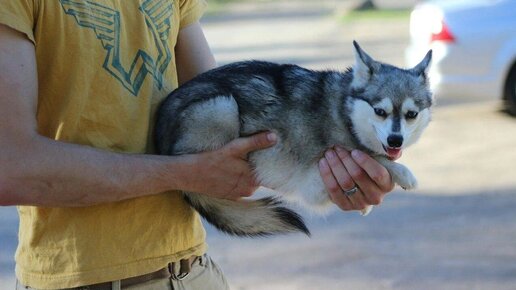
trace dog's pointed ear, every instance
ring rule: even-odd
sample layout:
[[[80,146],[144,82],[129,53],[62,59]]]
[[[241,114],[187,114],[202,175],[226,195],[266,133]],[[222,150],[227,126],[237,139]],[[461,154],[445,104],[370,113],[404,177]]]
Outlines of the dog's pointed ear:
[[[363,88],[368,82],[373,74],[378,71],[379,67],[378,63],[364,51],[362,49],[356,41],[352,41],[355,49],[355,64],[353,67],[353,80],[351,84],[352,88]]]
[[[411,69],[415,74],[419,76],[424,76],[422,77],[426,78],[431,60],[432,60],[432,50],[429,50],[423,60],[413,68]]]

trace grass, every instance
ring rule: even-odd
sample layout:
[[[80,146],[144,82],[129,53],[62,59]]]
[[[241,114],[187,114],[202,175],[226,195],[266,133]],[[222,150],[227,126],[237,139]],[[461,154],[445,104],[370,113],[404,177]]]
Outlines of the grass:
[[[409,9],[371,9],[367,10],[353,10],[349,12],[342,16],[342,21],[346,22],[350,22],[366,20],[370,21],[371,20],[379,20],[377,21],[392,20],[409,19],[411,10]]]
[[[208,8],[206,12],[206,14],[211,15],[215,15],[225,11],[226,6],[229,4],[243,2],[263,2],[274,1],[272,0],[209,0],[207,1],[208,5]]]
[[[206,13],[208,15],[212,15],[217,14],[223,11],[224,11],[225,6],[228,4],[236,2],[240,2],[237,0],[211,0],[207,1],[208,5]]]
[[[207,1],[208,5],[208,8],[206,12],[206,14],[217,14],[224,11],[226,5],[233,3],[244,2],[249,2],[252,0],[209,0]]]

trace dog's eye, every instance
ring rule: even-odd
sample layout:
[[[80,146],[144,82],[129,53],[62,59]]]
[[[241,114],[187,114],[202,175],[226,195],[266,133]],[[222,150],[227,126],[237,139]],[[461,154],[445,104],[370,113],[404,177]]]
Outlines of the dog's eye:
[[[375,114],[381,117],[385,117],[383,118],[387,117],[387,112],[384,110],[380,108],[375,108],[374,110]]]
[[[414,119],[418,116],[418,112],[412,111],[408,111],[405,116],[408,119]]]

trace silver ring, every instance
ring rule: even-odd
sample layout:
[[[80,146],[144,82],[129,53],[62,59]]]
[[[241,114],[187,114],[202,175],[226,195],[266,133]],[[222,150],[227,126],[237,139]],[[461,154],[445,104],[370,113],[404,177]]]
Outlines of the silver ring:
[[[358,187],[355,185],[354,187],[348,190],[344,190],[344,194],[349,197],[353,196],[358,190]]]

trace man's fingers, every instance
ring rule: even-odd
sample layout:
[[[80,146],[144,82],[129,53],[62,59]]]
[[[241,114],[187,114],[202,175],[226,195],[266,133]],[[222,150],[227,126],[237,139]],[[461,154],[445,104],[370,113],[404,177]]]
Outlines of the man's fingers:
[[[371,157],[364,153],[358,150],[353,150],[351,154],[353,159],[367,174],[376,184],[382,191],[387,192],[391,191],[394,187],[391,177],[389,173],[384,166],[383,166]]]
[[[355,182],[353,181],[351,177],[348,173],[341,160],[334,150],[329,149],[325,154],[325,158],[327,161],[335,179],[342,190],[347,190],[351,189],[355,186]]]
[[[361,194],[354,194],[352,197],[354,204],[360,208],[358,209],[362,209],[369,205],[374,204],[374,205],[378,204],[382,201],[383,197],[383,190],[379,188],[375,181],[372,180],[368,172],[364,169],[353,159],[351,154],[347,151],[341,148],[337,147],[336,149],[338,154],[342,161],[347,171],[353,180],[355,184],[359,187]]]
[[[267,148],[275,144],[277,140],[276,134],[269,132],[260,133],[247,137],[242,137],[234,140],[228,144],[228,148],[232,155],[238,156],[242,158],[247,158],[247,154],[254,151]]]
[[[328,161],[324,158],[322,158],[319,163],[319,168],[321,176],[329,194],[332,201],[336,204],[343,210],[353,210],[353,206],[350,201],[343,193],[341,188],[333,174],[329,165]]]

